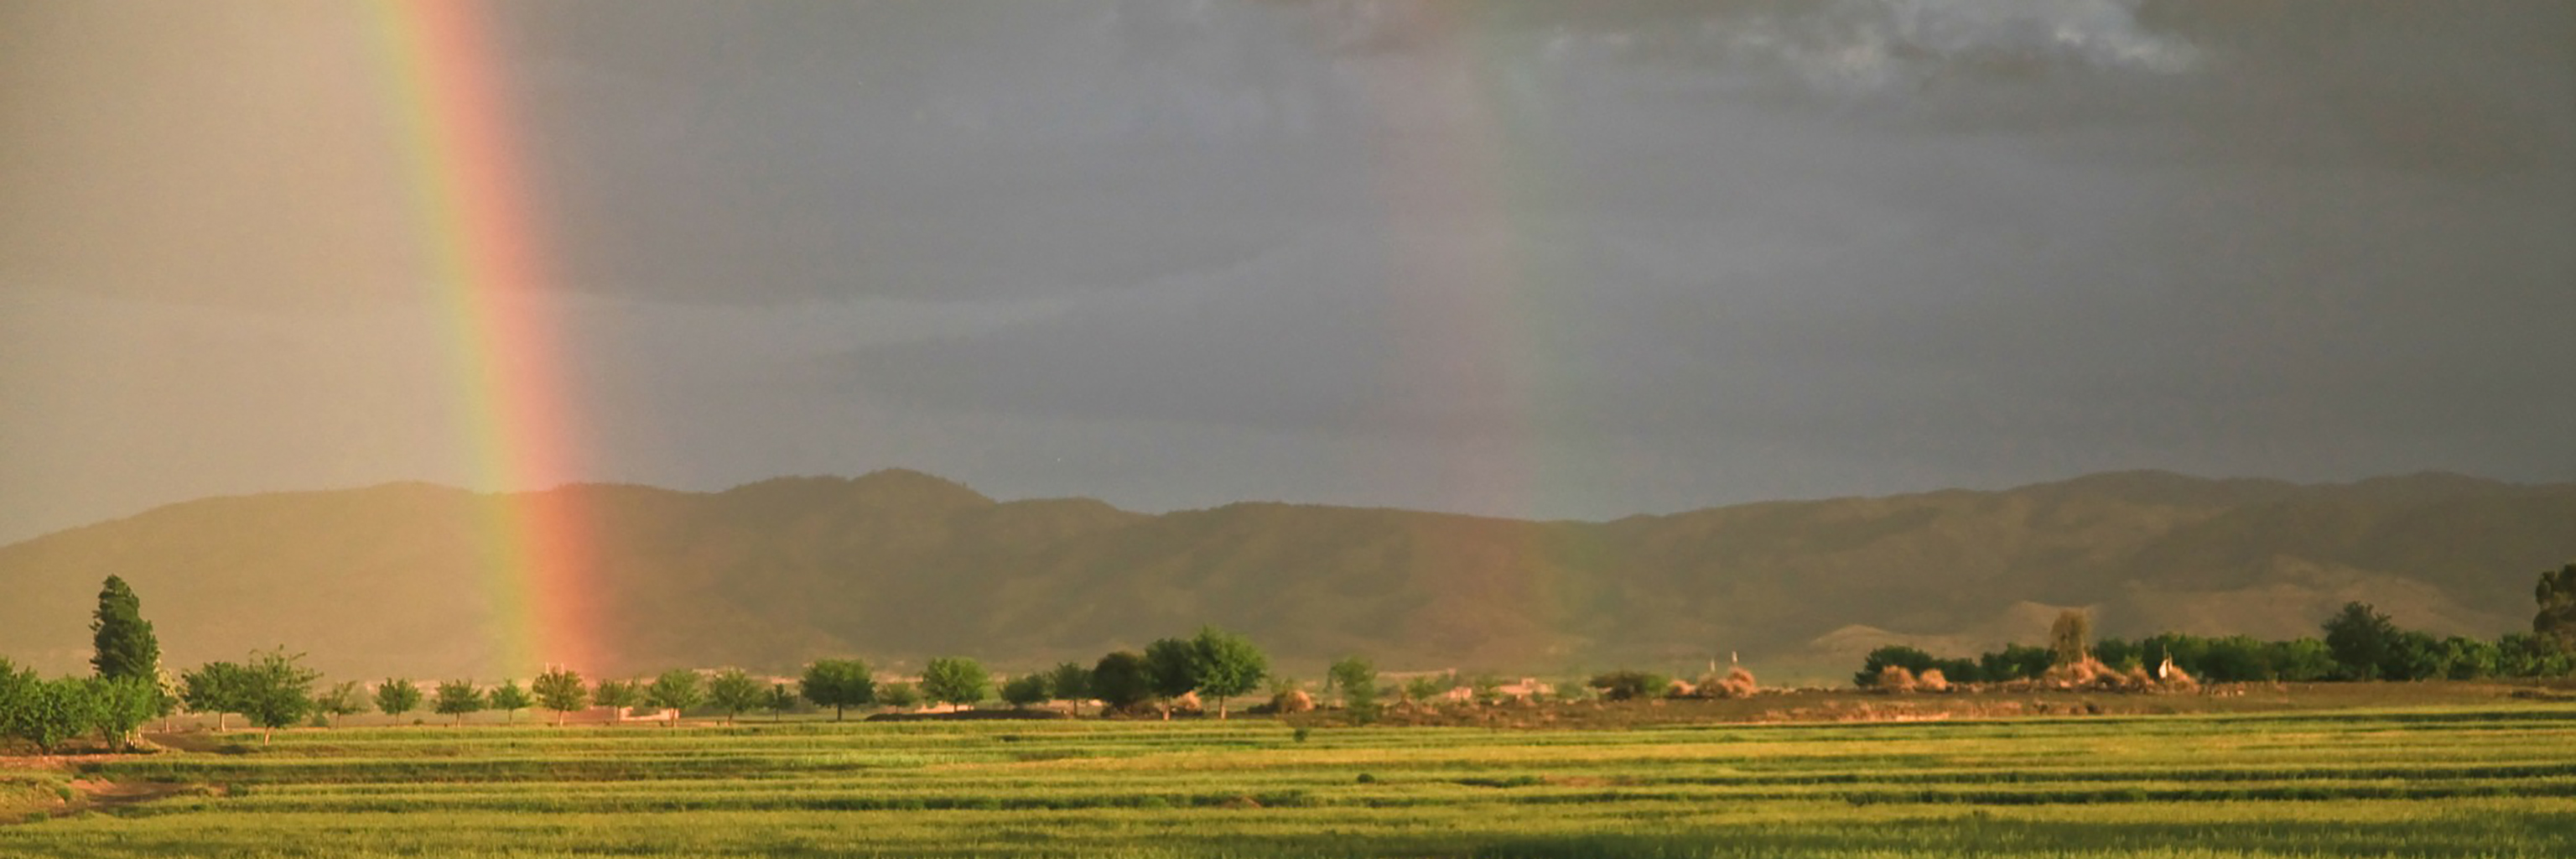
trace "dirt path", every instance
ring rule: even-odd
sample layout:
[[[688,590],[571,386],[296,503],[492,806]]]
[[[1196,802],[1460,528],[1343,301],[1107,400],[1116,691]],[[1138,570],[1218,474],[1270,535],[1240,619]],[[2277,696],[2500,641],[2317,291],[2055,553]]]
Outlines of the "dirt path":
[[[118,808],[179,795],[223,795],[222,787],[190,783],[151,781],[118,781],[104,778],[74,777],[64,782],[72,794],[66,799],[50,799],[42,805],[22,810],[43,815],[32,820],[0,814],[0,825],[12,825],[53,817],[64,817],[91,811],[113,811]],[[93,754],[0,756],[0,769],[60,773],[78,773],[82,764],[135,759],[135,754]],[[146,743],[168,749],[211,752],[218,744],[218,738],[202,734],[152,734],[145,735]]]

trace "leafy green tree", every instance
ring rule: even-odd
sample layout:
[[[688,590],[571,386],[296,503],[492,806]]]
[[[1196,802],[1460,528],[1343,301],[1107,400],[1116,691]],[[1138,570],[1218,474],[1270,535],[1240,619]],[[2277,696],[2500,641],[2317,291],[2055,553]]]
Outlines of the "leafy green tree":
[[[491,690],[487,698],[490,708],[505,711],[505,723],[514,723],[516,710],[532,708],[536,703],[532,696],[522,687],[517,684],[513,678]]]
[[[435,690],[432,707],[437,714],[453,716],[455,725],[461,727],[464,716],[485,710],[487,702],[486,697],[480,688],[470,680],[450,680],[439,683]]]
[[[115,749],[130,747],[142,724],[157,714],[162,702],[157,683],[151,678],[123,676],[86,678],[82,692],[89,699],[78,709],[88,715],[102,742]]]
[[[2290,682],[2311,682],[2332,678],[2340,669],[2331,650],[2322,640],[2312,637],[2304,637],[2295,640],[2268,643],[2265,648],[2267,665],[2272,673],[2272,679]]]
[[[248,669],[242,664],[218,661],[208,663],[182,675],[180,697],[189,711],[197,713],[211,713],[218,716],[217,732],[227,731],[226,714],[243,712],[248,679]]]
[[[1910,646],[1891,644],[1874,649],[1865,656],[1864,666],[1854,677],[1856,685],[1866,688],[1876,686],[1884,669],[1889,666],[1903,667],[1909,672],[1917,674],[1936,666],[1936,658],[1924,651]],[[2062,654],[2052,648],[2052,659],[2059,658]],[[1605,691],[1605,698],[1610,697]]]
[[[990,675],[979,662],[969,657],[934,657],[926,664],[921,679],[922,694],[931,701],[961,706],[970,706],[987,698],[990,694]]]
[[[922,698],[921,691],[912,683],[891,683],[879,688],[876,702],[891,709],[904,710],[920,706]]]
[[[1199,679],[1196,674],[1198,663],[1197,652],[1191,641],[1177,638],[1165,638],[1150,642],[1144,653],[1154,695],[1164,698],[1176,698],[1198,689]]]
[[[2378,612],[2368,603],[2352,602],[2323,624],[2324,641],[2338,664],[2342,678],[2352,680],[2405,679],[2389,675],[2405,673],[2405,653],[2400,650],[2402,634],[2389,615]]]
[[[675,715],[697,705],[703,698],[700,676],[694,671],[686,669],[672,669],[658,676],[646,690],[646,699],[649,705],[674,711]],[[671,722],[676,727],[677,721],[676,716]]]
[[[569,712],[586,708],[589,704],[590,695],[584,679],[576,672],[566,668],[556,667],[543,672],[532,681],[531,689],[539,705],[556,713],[555,726],[561,726]]]
[[[2554,640],[2562,651],[2576,651],[2576,562],[2570,562],[2557,571],[2542,571],[2534,593],[2539,608],[2533,620],[2533,634]]]
[[[1418,703],[1427,703],[1443,696],[1449,689],[1454,688],[1454,678],[1446,674],[1430,674],[1418,676],[1406,681],[1403,689],[1406,699]],[[1655,690],[1660,691],[1663,683],[1659,682],[1655,684]]]
[[[2513,633],[2503,636],[2498,642],[2499,656],[2498,673],[2505,676],[2518,677],[2562,677],[2576,670],[2576,653],[2561,646],[2555,638],[2534,634]]]
[[[783,683],[774,683],[762,702],[762,707],[772,713],[774,721],[783,721],[783,715],[797,707],[800,701],[798,693]]]
[[[594,703],[598,706],[617,710],[621,719],[627,709],[642,705],[645,697],[643,684],[638,681],[610,680],[603,679],[598,683],[592,697]]]
[[[1015,676],[1001,685],[1000,695],[1002,700],[1017,709],[1023,709],[1049,700],[1048,675],[1041,673],[1031,673]]]
[[[2419,680],[2440,678],[2448,671],[2449,654],[2441,639],[2417,630],[2400,630],[2391,662],[2383,668],[2381,678],[2391,680]]]
[[[422,700],[421,690],[409,678],[388,678],[377,685],[373,696],[378,710],[386,716],[397,718],[420,707]]]
[[[1091,670],[1089,687],[1093,696],[1102,702],[1105,712],[1130,711],[1155,697],[1155,686],[1150,666],[1143,655],[1130,651],[1118,651],[1103,656]]]
[[[1202,628],[1192,641],[1192,672],[1197,679],[1196,691],[1216,699],[1220,721],[1228,718],[1227,699],[1254,691],[1268,674],[1267,657],[1244,636],[1208,626]]]
[[[1598,691],[1604,700],[1617,701],[1651,697],[1659,694],[1669,685],[1669,680],[1659,675],[1642,671],[1624,669],[1597,675],[1584,684]]]
[[[42,681],[34,672],[20,668],[4,657],[0,657],[0,746],[5,746],[9,740],[22,738],[20,722],[24,710],[31,705],[33,685]]]
[[[96,676],[109,679],[130,678],[149,680],[156,678],[159,670],[160,653],[152,624],[141,618],[138,598],[121,577],[111,575],[104,580],[91,625],[95,650],[93,660]]]
[[[2195,677],[2216,682],[2245,682],[2280,679],[2280,667],[2270,662],[2271,643],[2246,635],[2234,635],[2221,638],[2204,639],[2202,651],[2195,663],[2186,667]]]
[[[35,745],[41,753],[50,754],[61,748],[65,742],[94,728],[98,723],[95,697],[87,679],[68,677],[45,681],[29,674],[16,682],[16,700],[7,713],[7,734]]]
[[[865,706],[875,700],[876,688],[871,669],[864,661],[854,659],[820,659],[808,665],[799,685],[801,696],[817,705],[835,708],[834,721],[844,720],[846,708],[853,706]]]
[[[760,707],[768,690],[761,682],[739,669],[727,669],[715,675],[708,687],[708,699],[710,704],[725,714],[727,725],[732,725],[740,712]]]
[[[254,653],[244,672],[241,703],[243,716],[254,725],[263,729],[263,746],[269,743],[276,728],[292,726],[312,712],[314,705],[310,687],[319,676],[318,672],[300,665],[303,654],[289,654],[281,649]]]
[[[1932,668],[1940,672],[1949,682],[1977,683],[1984,682],[1986,678],[1978,661],[1966,658],[1935,658]]]
[[[2497,643],[2461,636],[2451,636],[2442,641],[2444,668],[2442,676],[2455,680],[2479,679],[2493,676],[2498,672],[2501,661],[2501,651]]]
[[[1357,712],[1364,710],[1374,712],[1378,698],[1378,674],[1373,664],[1363,657],[1352,655],[1336,661],[1328,668],[1326,685],[1341,696],[1345,707]]]
[[[2095,642],[2091,650],[2093,657],[2109,667],[2123,671],[2145,666],[2145,651],[2137,644],[2120,638],[2103,638]]]
[[[0,742],[21,737],[20,719],[24,710],[31,705],[34,685],[42,681],[34,672],[19,667],[4,657],[0,657]]]
[[[346,681],[332,686],[313,699],[313,711],[329,718],[335,725],[339,718],[365,711],[366,701],[360,682]]]
[[[1052,669],[1046,676],[1047,689],[1052,698],[1072,702],[1078,702],[1093,698],[1091,675],[1091,670],[1075,662],[1064,662]]]
[[[1998,682],[2004,681],[2036,679],[2044,675],[2053,662],[2054,654],[2047,648],[2017,644],[2008,644],[2001,650],[1982,654],[1979,659],[1980,674],[1987,680]]]

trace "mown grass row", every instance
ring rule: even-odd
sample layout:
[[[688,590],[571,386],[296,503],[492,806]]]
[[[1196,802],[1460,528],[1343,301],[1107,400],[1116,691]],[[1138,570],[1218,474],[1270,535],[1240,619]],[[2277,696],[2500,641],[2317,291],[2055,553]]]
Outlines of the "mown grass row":
[[[1514,856],[2576,856],[2576,708],[2524,707],[2282,715],[1811,726],[1686,726],[1570,732],[1470,729],[1318,729],[1301,742],[1279,723],[793,724],[722,729],[362,729],[281,735],[277,745],[94,763],[86,777],[216,784],[224,792],[137,804],[103,816],[0,828],[0,855],[83,857],[427,855],[490,856]]]
[[[267,859],[334,856],[1009,857],[1032,856],[1520,857],[1961,856],[2327,857],[2576,856],[2576,839],[2564,822],[2571,806],[2523,800],[2463,800],[2448,804],[2354,801],[2261,807],[2259,815],[2202,804],[1980,808],[1968,811],[1924,806],[1778,805],[1733,809],[1567,805],[1539,812],[1497,816],[1488,809],[1127,808],[1067,811],[964,810],[547,815],[434,813],[356,817],[321,814],[66,820],[0,834],[0,848],[33,847],[36,855],[77,859],[212,855]],[[42,842],[7,837],[31,829],[47,831]]]

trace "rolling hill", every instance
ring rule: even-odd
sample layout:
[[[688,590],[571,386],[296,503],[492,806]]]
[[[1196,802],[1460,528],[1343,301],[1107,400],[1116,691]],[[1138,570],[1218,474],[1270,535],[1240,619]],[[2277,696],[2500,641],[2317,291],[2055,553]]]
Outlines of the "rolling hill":
[[[2413,627],[2486,636],[2526,627],[2534,576],[2576,556],[2576,484],[2517,485],[2435,473],[2322,486],[2129,471],[2011,489],[1749,504],[1603,522],[1532,522],[1399,510],[1252,502],[1148,516],[1087,499],[997,501],[938,477],[892,469],[857,478],[781,478],[705,494],[623,485],[574,485],[548,491],[583,516],[592,538],[605,665],[578,666],[596,675],[722,663],[782,673],[816,656],[850,652],[897,667],[937,653],[975,654],[1008,669],[1096,655],[1213,623],[1249,633],[1301,675],[1340,653],[1371,653],[1383,667],[1552,671],[1620,663],[1677,669],[1737,651],[1771,676],[1833,676],[1870,647],[1895,640],[1959,650],[2039,638],[2058,607],[2090,606],[2106,635],[2166,630],[2296,637],[2347,600],[2371,601]],[[142,596],[174,666],[285,644],[333,676],[510,676],[536,667],[496,664],[497,624],[477,522],[513,499],[420,483],[204,499],[0,547],[0,654],[53,672],[78,669],[87,659],[87,616],[99,579],[122,574]]]

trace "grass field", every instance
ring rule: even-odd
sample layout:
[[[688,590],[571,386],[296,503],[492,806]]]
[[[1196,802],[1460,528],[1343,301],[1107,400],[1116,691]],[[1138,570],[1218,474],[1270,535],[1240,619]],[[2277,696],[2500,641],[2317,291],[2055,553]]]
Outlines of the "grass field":
[[[132,801],[0,828],[0,857],[311,856],[1437,856],[1549,857],[1846,856],[2576,856],[2576,705],[2523,703],[2397,709],[1892,723],[1665,725],[1589,730],[1498,730],[1468,727],[1317,727],[1302,741],[1278,721],[764,724],[732,728],[378,727],[280,733],[273,744],[78,762],[54,772],[0,771],[0,790],[41,801],[60,785],[121,786]]]

